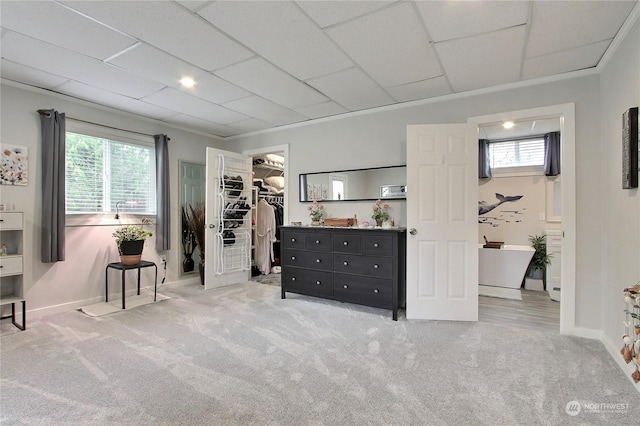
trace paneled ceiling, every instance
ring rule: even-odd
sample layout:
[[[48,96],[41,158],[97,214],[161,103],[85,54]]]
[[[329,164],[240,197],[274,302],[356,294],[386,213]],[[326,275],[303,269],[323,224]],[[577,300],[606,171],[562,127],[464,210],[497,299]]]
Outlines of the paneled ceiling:
[[[2,79],[38,87],[209,134],[224,137],[373,108],[543,77],[596,67],[639,1],[176,1],[0,1]],[[187,75],[196,81],[192,88],[183,87],[179,80]]]

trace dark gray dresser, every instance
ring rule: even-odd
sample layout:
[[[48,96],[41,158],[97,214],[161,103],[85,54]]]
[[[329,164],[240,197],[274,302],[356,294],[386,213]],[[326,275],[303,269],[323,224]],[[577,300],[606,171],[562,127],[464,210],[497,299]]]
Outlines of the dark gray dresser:
[[[283,300],[286,292],[290,292],[345,302],[392,310],[393,320],[397,320],[399,308],[404,308],[406,300],[406,257],[405,253],[406,241],[406,232],[404,228],[396,229],[366,229],[322,227],[303,227],[283,226],[281,230],[281,261],[282,271],[281,290]]]

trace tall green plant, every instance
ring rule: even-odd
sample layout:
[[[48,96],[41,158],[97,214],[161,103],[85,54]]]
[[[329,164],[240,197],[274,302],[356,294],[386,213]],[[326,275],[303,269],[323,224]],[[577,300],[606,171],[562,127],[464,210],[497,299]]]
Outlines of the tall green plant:
[[[547,253],[546,238],[546,234],[539,235],[529,236],[529,240],[532,246],[535,250],[534,254],[529,265],[530,269],[536,269],[545,270],[547,265],[551,264],[552,255]]]

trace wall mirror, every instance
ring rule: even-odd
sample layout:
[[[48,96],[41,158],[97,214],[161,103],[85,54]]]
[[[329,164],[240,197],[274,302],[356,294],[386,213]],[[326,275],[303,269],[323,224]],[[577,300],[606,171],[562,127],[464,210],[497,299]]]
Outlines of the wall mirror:
[[[199,203],[205,202],[206,184],[206,168],[205,164],[195,163],[179,160],[180,180],[180,202],[181,206],[195,206]],[[193,273],[198,271],[197,266],[200,252],[198,247],[194,247],[189,244],[184,244],[188,241],[191,242],[188,232],[188,226],[181,219],[181,232],[180,232],[182,248],[182,266],[180,274],[186,274]]]
[[[406,198],[407,187],[406,182],[406,165],[325,172],[299,174],[299,201],[303,202],[322,201],[347,201],[389,199],[402,199]]]

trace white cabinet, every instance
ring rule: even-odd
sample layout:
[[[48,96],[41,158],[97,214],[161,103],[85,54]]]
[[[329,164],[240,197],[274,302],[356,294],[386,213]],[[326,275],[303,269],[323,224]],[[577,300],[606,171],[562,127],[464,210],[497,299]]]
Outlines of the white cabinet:
[[[11,317],[13,324],[21,330],[25,329],[26,308],[25,304],[23,284],[24,263],[23,254],[23,242],[24,214],[21,212],[0,212],[0,243],[2,247],[0,259],[0,306],[11,305],[12,313]],[[22,303],[22,321],[21,326],[16,320],[15,303]]]

